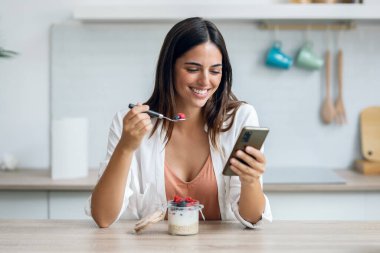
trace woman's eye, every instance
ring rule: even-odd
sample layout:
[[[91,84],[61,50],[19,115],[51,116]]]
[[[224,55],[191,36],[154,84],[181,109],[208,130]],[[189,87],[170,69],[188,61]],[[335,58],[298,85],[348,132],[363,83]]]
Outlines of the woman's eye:
[[[213,74],[221,74],[221,70],[211,70],[210,72]]]
[[[194,68],[190,68],[186,70],[189,72],[195,72],[199,70],[195,68]]]

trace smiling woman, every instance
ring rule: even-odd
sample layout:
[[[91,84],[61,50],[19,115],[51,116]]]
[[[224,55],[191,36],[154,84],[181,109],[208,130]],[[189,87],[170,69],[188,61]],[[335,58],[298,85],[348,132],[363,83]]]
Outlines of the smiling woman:
[[[241,129],[245,126],[258,126],[258,118],[255,110],[252,106],[238,100],[232,92],[232,70],[223,36],[212,22],[197,17],[184,20],[176,24],[168,33],[163,43],[157,65],[154,92],[144,104],[139,103],[130,110],[117,113],[111,126],[106,160],[100,170],[100,177],[87,206],[87,213],[92,216],[100,227],[107,227],[121,217],[125,217],[139,219],[164,207],[174,196],[191,197],[198,200],[204,207],[203,212],[206,220],[238,220],[247,227],[253,228],[265,220],[272,220],[269,202],[263,193],[261,176],[264,172],[266,161],[262,152],[249,146],[243,151],[236,153],[236,159],[228,160],[226,154],[230,153]],[[186,120],[179,122],[151,118],[148,109],[171,118],[179,112],[183,112],[186,116]],[[228,161],[239,176],[228,177],[222,175],[223,167]]]

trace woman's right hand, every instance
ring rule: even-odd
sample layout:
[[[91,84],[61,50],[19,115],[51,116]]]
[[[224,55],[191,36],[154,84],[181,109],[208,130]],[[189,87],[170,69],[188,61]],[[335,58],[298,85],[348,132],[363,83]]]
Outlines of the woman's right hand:
[[[153,126],[150,116],[145,112],[149,110],[149,105],[142,105],[141,103],[137,103],[137,105],[130,110],[123,118],[123,129],[119,145],[121,145],[121,148],[126,149],[131,151],[135,151],[139,146],[144,136],[148,132],[150,132]]]

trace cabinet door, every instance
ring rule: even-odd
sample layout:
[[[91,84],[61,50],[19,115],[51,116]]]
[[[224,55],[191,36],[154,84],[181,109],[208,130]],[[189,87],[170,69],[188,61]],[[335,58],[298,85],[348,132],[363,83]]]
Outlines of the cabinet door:
[[[270,202],[273,218],[279,220],[380,220],[380,193],[376,192],[309,192],[305,193],[297,192],[285,192],[281,193],[277,192],[271,192],[266,194]]]
[[[91,219],[86,214],[85,216],[84,208],[87,201],[91,194],[91,192],[87,191],[80,192],[76,191],[54,191],[49,193],[50,213],[50,219]]]
[[[48,215],[47,192],[41,191],[0,191],[0,218],[3,219],[47,219]]]
[[[367,220],[380,220],[380,192],[371,192],[369,193],[364,193],[364,203],[365,215]]]

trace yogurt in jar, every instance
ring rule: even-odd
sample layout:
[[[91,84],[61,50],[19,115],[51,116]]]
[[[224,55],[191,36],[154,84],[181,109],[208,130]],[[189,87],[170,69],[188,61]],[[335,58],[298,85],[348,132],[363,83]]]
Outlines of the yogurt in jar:
[[[176,196],[173,200],[168,202],[168,230],[169,234],[174,235],[188,235],[197,234],[199,230],[199,212],[204,207],[199,202],[190,198],[180,198]],[[201,213],[203,218],[204,218],[202,211]]]

